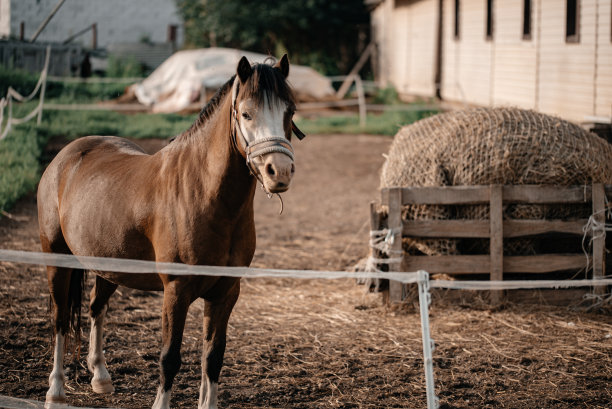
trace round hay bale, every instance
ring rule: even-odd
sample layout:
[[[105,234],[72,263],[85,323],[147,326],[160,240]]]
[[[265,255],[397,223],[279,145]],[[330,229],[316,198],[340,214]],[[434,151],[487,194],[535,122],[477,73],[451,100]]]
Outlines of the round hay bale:
[[[612,183],[612,145],[601,138],[565,120],[532,111],[515,108],[477,108],[463,111],[454,111],[433,116],[404,127],[396,135],[382,169],[380,187],[488,185],[493,184],[519,185],[528,184],[573,185],[597,183]],[[412,254],[488,253],[488,240],[420,240],[404,239],[405,250]],[[590,206],[513,205],[504,207],[504,218],[521,219],[566,219],[574,217],[589,217]],[[402,213],[406,220],[424,219],[488,219],[488,206],[407,206]],[[536,239],[507,240],[505,251],[508,255],[538,253],[538,243]]]

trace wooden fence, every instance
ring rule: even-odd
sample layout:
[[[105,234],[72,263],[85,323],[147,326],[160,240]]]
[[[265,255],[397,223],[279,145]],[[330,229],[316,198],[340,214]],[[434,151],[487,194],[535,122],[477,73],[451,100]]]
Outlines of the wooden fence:
[[[59,44],[31,43],[12,40],[0,40],[0,65],[10,68],[16,68],[25,70],[34,73],[40,73],[44,66],[47,46],[50,45],[52,49],[48,70],[49,75],[58,76],[69,76],[77,73],[85,53],[82,46],[75,44]]]
[[[579,204],[592,203],[593,218],[601,230],[600,234],[593,235],[591,231],[587,231],[587,244],[592,238],[592,253],[589,258],[588,268],[593,270],[592,278],[605,277],[605,210],[607,205],[606,194],[612,193],[612,185],[595,184],[591,186],[574,186],[564,187],[539,185],[501,186],[415,187],[383,189],[381,193],[384,212],[379,209],[376,203],[371,203],[371,230],[389,229],[393,238],[388,241],[391,253],[402,257],[391,258],[393,262],[389,263],[389,271],[411,271],[424,270],[430,273],[443,273],[451,275],[472,274],[489,274],[491,280],[504,280],[504,273],[545,273],[566,270],[579,270],[587,268],[587,257],[579,247],[575,253],[565,254],[541,254],[526,256],[503,256],[504,239],[555,233],[584,236],[584,227],[589,223],[589,219],[568,220],[533,220],[503,219],[503,205],[514,203],[529,204]],[[443,255],[435,256],[407,255],[402,250],[402,235],[422,239],[445,238],[485,238],[490,240],[489,255]],[[489,205],[490,220],[402,220],[402,205],[480,205]],[[396,282],[389,282],[387,297],[390,302],[402,301],[405,286]],[[490,295],[493,303],[499,302],[502,294],[498,290]],[[602,294],[607,289],[599,287],[595,291]]]

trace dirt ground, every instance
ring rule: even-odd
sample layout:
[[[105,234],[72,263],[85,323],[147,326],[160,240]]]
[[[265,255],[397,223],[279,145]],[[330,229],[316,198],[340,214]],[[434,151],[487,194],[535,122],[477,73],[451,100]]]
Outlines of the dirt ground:
[[[413,304],[398,308],[382,307],[380,294],[368,294],[352,280],[243,279],[241,296],[230,321],[225,362],[221,375],[219,407],[232,408],[426,408],[419,311]],[[565,307],[511,305],[495,310],[448,302],[435,298],[431,311],[431,332],[436,344],[434,355],[436,389],[442,408],[612,408],[612,317],[606,314],[578,312]],[[267,199],[260,191],[256,197],[257,249],[252,266],[320,270],[349,268],[367,254],[369,201],[377,199],[378,172],[390,143],[389,137],[314,135],[296,144],[296,174],[291,190],[283,195],[285,210],[280,217],[278,199]],[[116,391],[111,397],[93,394],[85,364],[87,336],[83,335],[83,353],[77,363],[69,366],[66,383],[69,403],[76,406],[138,408],[152,406],[158,382],[161,295],[120,288],[111,300],[106,336],[106,356]],[[42,267],[0,262],[0,395],[44,401],[52,360],[51,328],[49,323],[46,279]],[[175,381],[172,405],[178,409],[197,406],[200,371],[202,305],[197,301],[190,309],[183,345],[183,366]],[[12,212],[13,219],[0,218],[0,248],[39,250],[34,196],[23,199]],[[142,141],[147,150],[158,149],[163,141]]]

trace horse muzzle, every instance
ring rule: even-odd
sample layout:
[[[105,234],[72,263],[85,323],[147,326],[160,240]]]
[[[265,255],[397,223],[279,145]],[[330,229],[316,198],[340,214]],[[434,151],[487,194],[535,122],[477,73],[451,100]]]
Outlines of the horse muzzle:
[[[287,191],[295,171],[295,166],[293,160],[287,156],[279,153],[270,153],[264,159],[263,170],[261,173],[264,186],[267,191],[271,193],[281,193]]]
[[[265,190],[270,193],[282,193],[288,189],[295,170],[293,149],[291,144],[286,138],[280,137],[268,137],[253,142],[248,145],[246,150],[247,156],[247,163],[251,171],[258,179],[262,184]],[[253,160],[260,157],[257,164]]]

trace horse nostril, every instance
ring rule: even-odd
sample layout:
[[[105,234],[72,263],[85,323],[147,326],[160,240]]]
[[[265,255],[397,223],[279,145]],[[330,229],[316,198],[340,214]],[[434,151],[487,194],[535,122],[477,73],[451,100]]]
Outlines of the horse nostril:
[[[295,165],[293,164],[291,164],[291,174],[294,174],[295,170]]]
[[[266,172],[269,176],[274,176],[276,173],[272,164],[267,164],[265,168]]]

